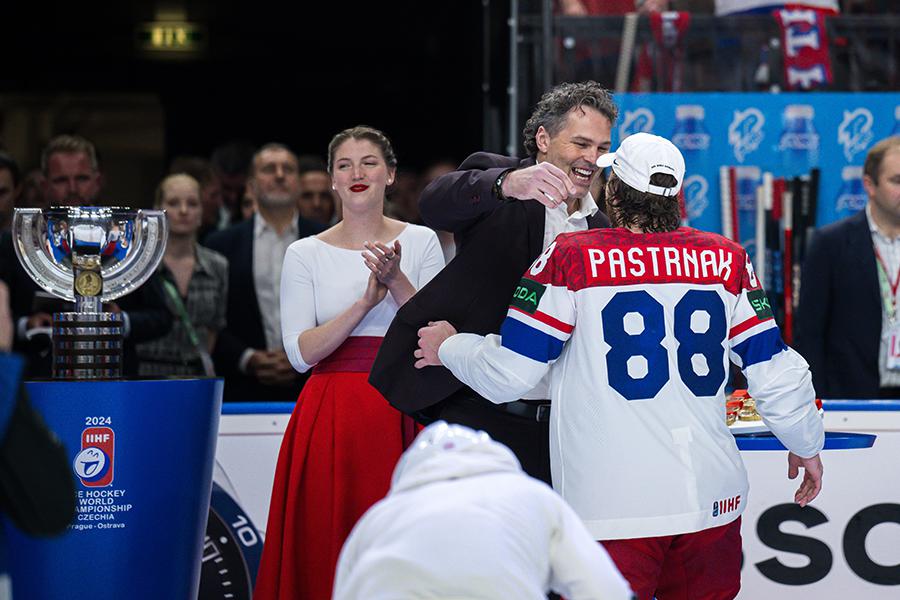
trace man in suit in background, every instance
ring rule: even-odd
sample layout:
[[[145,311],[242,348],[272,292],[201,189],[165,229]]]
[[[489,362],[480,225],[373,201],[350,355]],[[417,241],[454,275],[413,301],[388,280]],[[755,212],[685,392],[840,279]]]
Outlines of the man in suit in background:
[[[321,232],[326,226],[311,222],[299,216],[297,206],[300,190],[297,156],[288,148],[278,143],[265,144],[254,156],[247,184],[257,203],[257,212],[253,217],[224,230],[212,233],[205,242],[207,246],[225,255],[229,262],[229,284],[226,328],[219,334],[214,352],[217,371],[226,377],[224,397],[226,401],[295,401],[302,385],[301,377],[291,366],[282,345],[280,310],[280,280],[284,254],[288,246],[298,239]]]
[[[15,255],[12,238],[7,232],[0,239],[0,278],[9,284],[16,334],[14,347],[27,357],[26,378],[47,377],[51,374],[49,337],[42,333],[52,326],[52,312],[59,310],[74,310],[64,306],[64,302],[46,298],[39,287],[27,274]],[[41,155],[42,190],[49,206],[93,206],[98,204],[103,182],[98,155],[92,142],[78,135],[60,135],[50,140]],[[105,310],[124,313],[124,376],[137,375],[137,359],[134,346],[138,343],[154,339],[168,332],[172,324],[172,316],[166,307],[164,294],[158,276],[154,274],[137,290],[106,305]]]
[[[816,232],[804,261],[796,325],[796,348],[809,362],[817,395],[827,398],[900,398],[900,315],[897,301],[900,272],[900,135],[881,140],[871,148],[865,160],[863,181],[868,197],[865,209],[852,216],[827,226]]]
[[[500,406],[479,396],[445,369],[416,369],[414,354],[418,344],[418,329],[438,320],[448,320],[458,331],[482,334],[497,333],[521,274],[559,233],[610,226],[588,189],[599,174],[596,159],[610,150],[611,129],[619,113],[610,94],[594,81],[561,84],[544,94],[522,131],[528,158],[521,159],[480,152],[469,156],[456,171],[440,176],[423,190],[419,205],[425,222],[433,228],[454,233],[458,252],[449,265],[400,309],[387,333],[372,369],[370,381],[395,407],[423,422],[440,419],[486,431],[496,440],[511,448],[528,474],[549,483],[549,389],[546,380],[520,401]]]

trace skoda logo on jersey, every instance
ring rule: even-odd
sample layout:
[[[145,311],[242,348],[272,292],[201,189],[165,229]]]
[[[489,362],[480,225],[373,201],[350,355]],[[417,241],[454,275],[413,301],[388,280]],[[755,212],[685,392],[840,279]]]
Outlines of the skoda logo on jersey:
[[[863,108],[858,108],[852,111],[844,111],[842,121],[838,129],[838,143],[842,145],[845,157],[849,163],[855,155],[865,150],[873,140],[874,135],[872,131],[874,120],[870,110]]]
[[[751,107],[743,111],[734,111],[734,117],[728,129],[728,142],[733,148],[734,156],[739,162],[743,162],[745,157],[757,149],[764,138],[763,127],[765,123],[765,117],[759,109]]]
[[[76,474],[83,482],[92,483],[104,477],[109,470],[110,462],[104,452],[98,448],[94,447],[90,447],[79,452],[74,462],[74,469]]]
[[[620,142],[630,135],[639,132],[651,132],[655,123],[655,116],[653,112],[646,108],[640,108],[633,111],[626,111],[619,128],[619,134]]]
[[[709,186],[706,178],[700,175],[691,175],[685,179],[683,187],[687,214],[689,220],[699,218],[705,211],[709,204],[708,197],[708,190]]]

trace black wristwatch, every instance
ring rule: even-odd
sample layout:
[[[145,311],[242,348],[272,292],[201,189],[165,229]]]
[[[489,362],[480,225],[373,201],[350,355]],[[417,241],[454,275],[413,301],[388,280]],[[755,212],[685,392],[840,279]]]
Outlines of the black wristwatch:
[[[503,202],[509,199],[503,194],[502,189],[502,184],[507,175],[508,175],[516,169],[507,169],[500,174],[495,181],[492,188],[492,192]]]

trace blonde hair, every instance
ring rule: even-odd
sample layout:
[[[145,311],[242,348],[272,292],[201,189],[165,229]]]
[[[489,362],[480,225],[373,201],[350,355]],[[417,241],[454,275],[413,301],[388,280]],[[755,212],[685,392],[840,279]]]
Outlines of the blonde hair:
[[[177,180],[183,180],[196,186],[198,194],[199,196],[200,185],[197,179],[185,173],[175,173],[167,176],[160,182],[156,189],[154,201],[154,207],[158,209],[161,207],[165,196],[165,186],[170,183]]]

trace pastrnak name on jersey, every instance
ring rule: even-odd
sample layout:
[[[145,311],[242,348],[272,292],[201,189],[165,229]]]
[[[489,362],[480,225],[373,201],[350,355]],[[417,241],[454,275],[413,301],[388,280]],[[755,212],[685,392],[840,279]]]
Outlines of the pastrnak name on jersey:
[[[633,246],[628,248],[584,248],[585,259],[589,265],[590,276],[595,284],[607,283],[620,285],[633,278],[641,278],[643,283],[663,283],[673,281],[705,283],[731,280],[736,259],[733,251],[721,248],[711,249],[707,248],[660,246]]]

